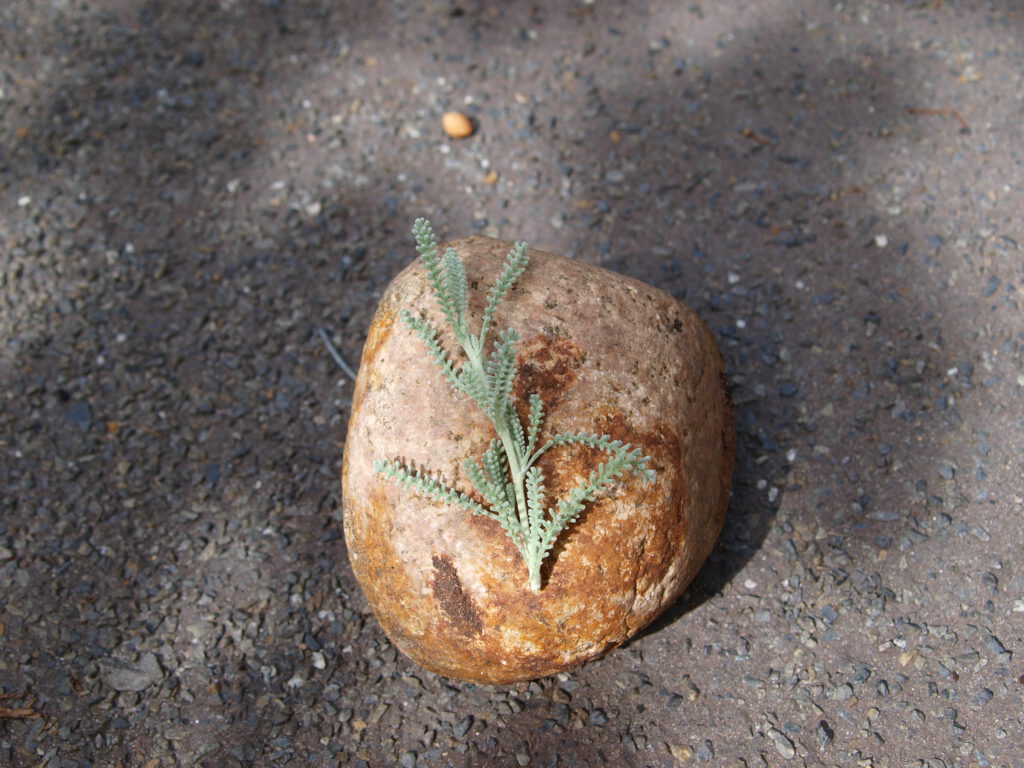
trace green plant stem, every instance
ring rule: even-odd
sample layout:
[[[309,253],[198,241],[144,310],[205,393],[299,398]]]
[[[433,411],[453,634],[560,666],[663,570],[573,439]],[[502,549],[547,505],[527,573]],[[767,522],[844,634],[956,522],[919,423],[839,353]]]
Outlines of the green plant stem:
[[[507,409],[497,409],[492,416],[492,421],[505,453],[516,497],[517,508],[516,513],[521,525],[526,526],[528,521],[523,518],[527,513],[525,489],[525,475],[529,466],[524,466],[524,457],[520,456],[520,449],[512,435]],[[484,339],[480,339],[480,344],[467,345],[465,338],[458,338],[467,356],[470,364],[481,380],[486,380],[482,357],[475,348],[482,348]],[[533,591],[540,591],[538,567],[537,585]],[[533,586],[533,576],[531,570],[531,586]],[[518,418],[513,412],[512,418]],[[522,552],[525,559],[527,552]]]
[[[530,548],[531,552],[529,557],[526,558],[529,572],[529,584],[533,592],[540,592],[542,586],[541,567],[543,561],[540,556],[536,546]]]
[[[520,524],[524,530],[529,530],[529,516],[525,485],[526,474],[533,462],[521,454],[522,449],[513,437],[508,418],[518,418],[514,411],[509,413],[507,409],[495,415],[493,422],[497,433],[504,449],[516,498],[516,513]],[[524,536],[524,543],[521,553],[528,566],[530,587],[533,592],[540,592],[542,587],[541,569],[542,561],[539,538]]]

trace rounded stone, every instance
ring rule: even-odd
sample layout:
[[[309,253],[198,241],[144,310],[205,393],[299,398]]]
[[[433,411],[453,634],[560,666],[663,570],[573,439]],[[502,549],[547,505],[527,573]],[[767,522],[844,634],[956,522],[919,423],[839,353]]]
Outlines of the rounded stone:
[[[456,139],[466,138],[472,135],[474,131],[473,124],[469,117],[461,112],[449,111],[442,114],[442,126],[446,134],[450,137]]]
[[[538,393],[547,412],[541,439],[558,432],[596,432],[641,448],[658,476],[646,485],[629,473],[588,505],[579,519],[561,534],[544,564],[542,590],[531,591],[525,562],[498,522],[453,505],[427,499],[375,472],[377,460],[397,460],[431,473],[469,495],[476,495],[462,468],[465,458],[479,458],[495,435],[491,422],[467,396],[454,392],[418,337],[398,315],[403,307],[432,321],[450,358],[461,365],[462,354],[435,301],[422,266],[415,262],[396,277],[383,296],[368,334],[357,378],[342,470],[345,539],[353,571],[386,634],[403,653],[433,672],[476,682],[507,683],[550,675],[598,657],[636,635],[676,600],[701,567],[720,531],[727,506],[734,462],[735,438],[721,358],[711,332],[690,307],[652,286],[601,268],[530,249],[530,264],[495,314],[494,331],[512,327],[520,333],[513,397],[525,424],[529,394]],[[471,330],[477,332],[489,288],[501,270],[511,244],[478,235],[449,243],[465,262],[470,288]],[[562,445],[541,458],[550,506],[598,467],[604,455],[596,449]]]

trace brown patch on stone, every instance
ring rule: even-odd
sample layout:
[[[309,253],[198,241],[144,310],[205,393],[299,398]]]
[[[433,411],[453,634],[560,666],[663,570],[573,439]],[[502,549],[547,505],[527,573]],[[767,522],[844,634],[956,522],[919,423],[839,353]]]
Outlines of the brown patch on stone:
[[[674,432],[667,424],[657,422],[652,430],[642,431],[635,428],[617,411],[605,410],[597,414],[595,431],[626,443],[650,457],[648,466],[658,473],[654,483],[645,488],[639,487],[641,482],[632,472],[625,472],[619,480],[593,501],[587,504],[577,520],[558,537],[543,566],[546,590],[550,572],[565,548],[574,540],[585,527],[588,515],[600,509],[606,500],[632,486],[642,497],[647,492],[664,493],[664,482],[673,482],[663,500],[654,503],[659,515],[663,509],[674,510],[676,514],[663,518],[663,524],[657,527],[645,549],[661,557],[640,558],[637,583],[647,584],[658,578],[676,553],[669,541],[685,541],[688,533],[688,522],[683,512],[686,507],[686,491],[681,474],[675,469],[680,461],[682,448]],[[565,498],[578,483],[586,480],[592,471],[609,458],[609,454],[593,446],[573,445],[554,448],[537,463],[544,470],[550,505],[554,506],[559,498]]]
[[[659,510],[671,510],[674,514],[661,516],[659,525],[655,526],[643,547],[645,556],[639,559],[636,580],[638,587],[646,588],[658,581],[676,555],[676,547],[673,543],[686,542],[689,536],[689,521],[686,514],[689,490],[686,486],[683,474],[676,470],[681,463],[684,450],[677,433],[664,422],[655,422],[649,430],[641,431],[628,422],[620,412],[608,411],[600,415],[598,422],[601,431],[640,449],[650,459],[648,466],[658,472],[655,482],[641,491],[664,493],[663,500],[654,504]],[[640,483],[639,479],[624,476],[623,481]],[[666,493],[665,482],[672,482]]]
[[[459,576],[450,558],[446,555],[433,555],[432,560],[434,571],[432,586],[436,601],[452,623],[465,635],[477,635],[482,631],[483,625],[479,612],[472,600],[463,590]]]
[[[538,394],[544,403],[546,413],[552,412],[563,394],[574,384],[577,378],[577,371],[586,359],[582,350],[568,338],[541,334],[521,343],[517,361],[518,367],[513,390],[513,400],[524,407],[521,416],[525,417],[528,412],[529,394]]]
[[[606,410],[597,416],[597,431],[635,447],[639,447],[644,454],[651,457],[651,467],[657,470],[660,465],[671,465],[679,460],[681,449],[679,441],[673,430],[666,423],[655,423],[650,430],[642,431],[631,425],[620,412]]]

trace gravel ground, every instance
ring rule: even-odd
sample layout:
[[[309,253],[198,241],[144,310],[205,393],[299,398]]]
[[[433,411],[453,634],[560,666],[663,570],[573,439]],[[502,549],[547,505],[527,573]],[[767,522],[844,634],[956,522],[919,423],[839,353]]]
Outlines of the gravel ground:
[[[0,761],[2,766],[681,766],[1024,766],[1024,483],[1024,230],[1024,9],[1017,1],[790,2],[328,2],[324,0],[3,0],[0,18]],[[446,237],[479,232],[519,240],[645,279],[691,302],[718,334],[732,379],[740,444],[733,502],[720,545],[681,603],[631,645],[572,673],[508,688],[466,685],[421,671],[387,643],[352,577],[341,537],[338,473],[352,388],[317,337],[321,327],[354,365],[381,289],[413,256],[407,229],[422,214]],[[441,112],[463,109],[477,126],[473,138],[450,142],[439,129]]]

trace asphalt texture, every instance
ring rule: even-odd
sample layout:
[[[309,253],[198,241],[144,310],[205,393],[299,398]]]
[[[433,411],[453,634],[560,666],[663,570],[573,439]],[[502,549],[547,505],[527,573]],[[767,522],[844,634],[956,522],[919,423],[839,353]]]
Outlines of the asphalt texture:
[[[0,11],[0,766],[41,766],[720,766],[1024,766],[1024,313],[1024,128],[1024,6],[1003,2],[448,2],[5,0]],[[414,256],[408,231],[415,216],[429,216],[442,238],[482,232],[605,266],[652,283],[690,302],[715,331],[728,366],[740,445],[731,509],[719,544],[686,596],[642,636],[599,661],[554,678],[504,688],[464,684],[423,672],[387,643],[352,576],[341,536],[339,469],[352,386],[321,341],[321,329],[353,367],[382,288]],[[454,141],[441,131],[442,112],[466,112],[476,133]]]

